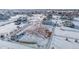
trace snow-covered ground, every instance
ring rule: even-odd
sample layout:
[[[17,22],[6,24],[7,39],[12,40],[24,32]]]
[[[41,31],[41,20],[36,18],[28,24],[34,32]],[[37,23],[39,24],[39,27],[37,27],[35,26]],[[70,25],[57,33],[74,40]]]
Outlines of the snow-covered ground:
[[[1,26],[0,29],[0,33],[5,33],[5,34],[9,33],[15,29],[17,29],[17,26],[13,24],[15,23],[10,23],[12,24],[8,24],[4,26]]]
[[[79,50],[79,43],[76,43],[72,40],[74,39],[68,39],[72,41],[66,41],[64,37],[60,37],[54,36],[53,38],[52,45],[55,47],[53,48],[60,49],[77,49],[78,48]]]
[[[14,43],[6,41],[0,40],[0,49],[31,49],[31,47],[26,46],[16,43]]]
[[[68,37],[71,38],[75,39],[79,39],[79,30],[75,29],[68,28],[64,28],[56,27],[55,30],[55,35],[60,36]]]
[[[79,17],[75,17],[74,19],[75,21],[79,21]]]
[[[56,24],[54,23],[56,23],[60,26],[58,27],[59,26],[54,27],[49,25],[44,25],[41,23],[42,21],[46,16],[42,14],[33,14],[33,16],[29,17],[26,15],[18,15],[11,17],[8,21],[4,22],[1,22],[0,25],[0,34],[7,34],[11,32],[15,32],[13,31],[17,29],[17,24],[16,26],[14,23],[14,21],[18,19],[16,18],[23,17],[21,16],[26,17],[27,17],[28,21],[33,23],[29,24],[30,23],[22,23],[19,25],[18,26],[21,27],[21,30],[15,34],[19,37],[15,39],[19,41],[20,42],[10,42],[3,40],[5,41],[1,40],[0,41],[0,48],[32,48],[30,47],[39,48],[47,48],[48,43],[50,43],[51,44],[50,48],[54,48],[52,47],[57,48],[63,48],[61,49],[68,48],[79,48],[79,43],[74,41],[77,40],[75,39],[79,40],[79,29],[66,27],[62,26],[62,20],[58,18],[60,18],[60,16],[57,17],[58,16],[54,16],[55,18],[52,19],[52,23]],[[34,29],[39,28],[41,26],[45,28],[49,29],[49,32],[50,30],[53,34],[51,37],[51,39],[49,38],[44,38],[42,34],[42,37],[40,33],[38,33],[38,35],[32,34],[31,34],[26,31],[30,30],[34,30],[31,32],[34,33],[35,32],[37,34],[36,32]],[[79,21],[78,23],[79,19],[79,18],[77,19],[76,17],[74,21],[71,21],[77,26],[79,26]],[[28,44],[27,42],[32,42],[36,44],[30,44],[32,43]],[[23,33],[24,33],[22,36],[18,36]],[[65,39],[68,38],[68,41]],[[53,40],[49,42],[48,41],[50,40]],[[23,42],[25,43],[22,43]]]

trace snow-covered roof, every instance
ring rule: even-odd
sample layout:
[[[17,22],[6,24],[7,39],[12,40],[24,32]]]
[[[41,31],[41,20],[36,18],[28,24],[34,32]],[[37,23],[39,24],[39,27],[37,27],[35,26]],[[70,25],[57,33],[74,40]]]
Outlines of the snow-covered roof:
[[[62,16],[58,15],[53,15],[52,17],[55,19],[58,19]]]
[[[28,17],[29,20],[32,21],[42,21],[43,19],[44,17],[45,19],[45,15],[41,14],[33,14],[33,16],[32,17]]]
[[[20,17],[27,17],[27,15],[15,15],[17,16],[13,16],[8,20],[11,21],[15,21]]]

